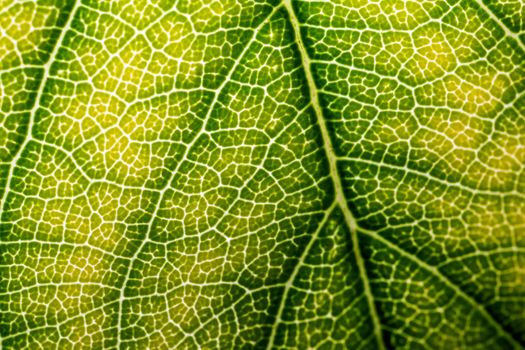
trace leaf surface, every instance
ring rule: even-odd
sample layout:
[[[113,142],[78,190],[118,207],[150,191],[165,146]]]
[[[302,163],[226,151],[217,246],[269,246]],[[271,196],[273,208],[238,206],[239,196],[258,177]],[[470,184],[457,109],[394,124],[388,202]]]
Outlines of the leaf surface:
[[[2,349],[230,349],[519,349],[525,347],[525,16],[520,1],[444,0],[424,1],[302,0],[266,1],[244,0],[155,0],[3,1],[0,6],[0,328]]]

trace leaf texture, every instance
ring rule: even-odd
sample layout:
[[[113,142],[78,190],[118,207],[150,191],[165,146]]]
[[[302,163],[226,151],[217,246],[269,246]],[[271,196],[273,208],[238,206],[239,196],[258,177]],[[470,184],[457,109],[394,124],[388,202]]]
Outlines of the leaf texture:
[[[525,6],[518,0],[390,0],[194,0],[5,0],[0,3],[0,342],[4,349],[516,349],[525,348]]]

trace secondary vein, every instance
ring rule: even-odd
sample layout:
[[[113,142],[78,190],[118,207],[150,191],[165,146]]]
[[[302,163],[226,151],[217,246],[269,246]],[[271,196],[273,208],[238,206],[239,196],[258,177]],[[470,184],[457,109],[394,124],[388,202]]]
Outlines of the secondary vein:
[[[483,0],[475,0],[475,1],[482,10],[504,31],[507,36],[512,38],[513,39],[514,39],[517,44],[517,46],[521,48],[521,49],[525,54],[525,45],[520,39],[518,34],[511,31],[507,25],[497,17],[491,9],[485,4]]]
[[[216,90],[215,95],[205,116],[200,130],[193,138],[186,148],[184,153],[165,185],[160,192],[159,199],[149,222],[144,238],[132,257],[131,257],[122,286],[120,290],[118,319],[117,328],[118,333],[117,338],[117,348],[121,347],[122,315],[123,303],[125,299],[125,290],[126,286],[129,281],[134,262],[138,259],[139,255],[148,242],[153,225],[166,194],[170,187],[171,183],[175,177],[184,161],[186,161],[189,153],[192,148],[201,135],[205,132],[206,125],[215,107],[219,100],[220,93],[231,79],[234,73],[256,39],[259,32],[262,27],[267,24],[272,17],[278,10],[280,6],[276,6],[271,12],[254,30],[251,38],[246,44],[243,50],[239,55],[233,65],[228,74]]]
[[[15,154],[10,164],[9,170],[5,184],[5,188],[0,201],[0,220],[1,220],[6,200],[13,177],[14,170],[24,150],[32,139],[32,132],[36,111],[40,108],[40,103],[46,83],[50,75],[51,67],[52,64],[55,60],[60,47],[65,37],[65,33],[69,30],[76,11],[81,2],[75,1],[68,14],[67,20],[57,40],[52,52],[51,52],[47,61],[42,67],[43,71],[42,77],[34,100],[34,104],[29,114],[29,117],[26,134],[23,141],[18,150]]]
[[[479,304],[472,296],[468,294],[441,272],[438,267],[431,265],[427,263],[418,257],[408,252],[382,236],[375,231],[359,228],[360,232],[380,242],[389,248],[415,263],[420,267],[428,271],[438,279],[445,283],[450,288],[459,296],[466,300],[470,305],[477,309],[494,328],[511,343],[517,349],[521,349],[522,347],[512,334],[505,330],[505,329],[484,306]]]
[[[293,283],[297,276],[301,267],[303,266],[306,258],[315,242],[318,238],[320,233],[323,229],[326,223],[330,217],[337,204],[335,201],[326,211],[324,216],[316,230],[313,234],[308,243],[304,249],[299,259],[285,285],[277,313],[276,318],[273,324],[272,330],[266,349],[269,350],[273,347],[277,333],[278,325],[283,321],[282,316],[284,311],[287,298],[291,288],[293,287]]]

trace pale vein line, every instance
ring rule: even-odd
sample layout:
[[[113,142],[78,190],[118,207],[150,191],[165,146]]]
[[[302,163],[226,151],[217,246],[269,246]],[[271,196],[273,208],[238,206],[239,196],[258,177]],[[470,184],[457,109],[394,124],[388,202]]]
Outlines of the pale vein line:
[[[283,320],[282,318],[287,298],[300,269],[304,264],[305,260],[317,239],[338,203],[334,201],[331,206],[327,208],[324,216],[319,225],[301,254],[299,259],[285,285],[281,298],[278,311],[273,325],[272,330],[266,349],[269,350],[273,347],[277,333],[278,326]]]
[[[482,10],[500,27],[504,30],[505,34],[509,37],[513,38],[524,53],[525,53],[525,44],[520,40],[519,35],[519,34],[513,32],[508,28],[506,24],[501,21],[494,13],[484,2],[483,0],[475,0],[475,1]]]
[[[291,23],[293,28],[301,59],[309,89],[311,102],[321,131],[324,146],[329,163],[331,176],[334,182],[336,199],[336,203],[340,206],[351,234],[351,239],[356,260],[359,270],[360,276],[363,281],[364,293],[366,297],[370,313],[374,326],[374,332],[378,342],[378,349],[385,349],[379,318],[373,300],[373,296],[371,292],[363,258],[360,251],[357,233],[357,223],[350,210],[344,194],[342,182],[337,169],[337,161],[334,150],[319,102],[318,98],[317,89],[311,69],[311,62],[302,39],[299,22],[294,11],[290,0],[283,0],[283,3],[289,14]]]
[[[60,47],[66,32],[70,29],[74,14],[79,6],[79,2],[76,0],[68,15],[68,18],[52,51],[47,62],[42,67],[44,71],[42,76],[33,107],[30,112],[26,135],[23,142],[10,163],[9,171],[6,179],[4,192],[0,201],[0,220],[1,220],[4,207],[7,196],[12,183],[14,170],[24,150],[32,138],[32,131],[36,112],[40,107],[40,103],[46,83],[50,75],[50,69],[52,64],[55,60]]]
[[[423,178],[430,182],[438,183],[447,187],[462,190],[468,192],[472,195],[480,195],[494,197],[503,197],[514,196],[523,200],[525,200],[525,194],[519,192],[515,190],[509,191],[496,191],[480,189],[468,186],[462,183],[463,179],[456,182],[448,182],[429,172],[426,172],[412,168],[406,165],[404,166],[387,163],[383,161],[377,161],[353,157],[336,157],[341,161],[361,163],[377,167],[379,169],[397,170],[416,176]]]
[[[499,322],[495,320],[491,313],[482,305],[479,303],[471,296],[454,283],[435,266],[430,265],[418,257],[406,251],[387,239],[383,237],[374,231],[358,228],[358,231],[382,243],[391,249],[415,263],[420,267],[428,271],[440,280],[447,286],[453,290],[456,294],[466,300],[474,309],[479,311],[484,317],[495,329],[518,349],[522,349],[523,347],[512,335],[512,334],[505,330]]]
[[[272,11],[259,25],[253,32],[252,38],[248,41],[233,65],[228,74],[217,89],[203,122],[202,127],[189,144],[179,162],[162,190],[160,191],[159,200],[151,217],[145,237],[130,260],[128,269],[120,291],[117,331],[117,348],[120,348],[122,324],[122,312],[123,302],[125,298],[124,292],[127,284],[130,278],[133,265],[141,251],[149,240],[148,238],[154,222],[163,200],[172,182],[179,170],[181,166],[187,159],[188,154],[198,139],[205,131],[206,125],[218,101],[220,93],[229,82],[231,82],[231,78],[254,42],[256,41],[257,35],[263,26],[265,26],[281,6],[277,6]]]
[[[79,1],[75,1],[69,12],[67,20],[47,61],[43,66],[43,72],[35,99],[35,102],[30,112],[29,117],[26,134],[23,142],[10,163],[9,171],[6,179],[5,186],[0,203],[0,223],[2,218],[5,204],[10,189],[12,184],[14,170],[24,150],[32,139],[32,131],[36,112],[40,106],[40,101],[42,97],[45,85],[50,75],[51,65],[55,60],[60,47],[65,37],[65,33],[69,30],[76,11],[79,5]],[[3,346],[3,340],[0,336],[0,350]]]

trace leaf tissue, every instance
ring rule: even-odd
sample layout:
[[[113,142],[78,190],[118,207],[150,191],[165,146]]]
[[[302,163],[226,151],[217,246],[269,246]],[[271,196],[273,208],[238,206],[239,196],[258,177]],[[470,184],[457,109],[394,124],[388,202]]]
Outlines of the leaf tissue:
[[[0,349],[434,349],[501,350],[525,348],[525,4],[520,0],[0,0]]]

